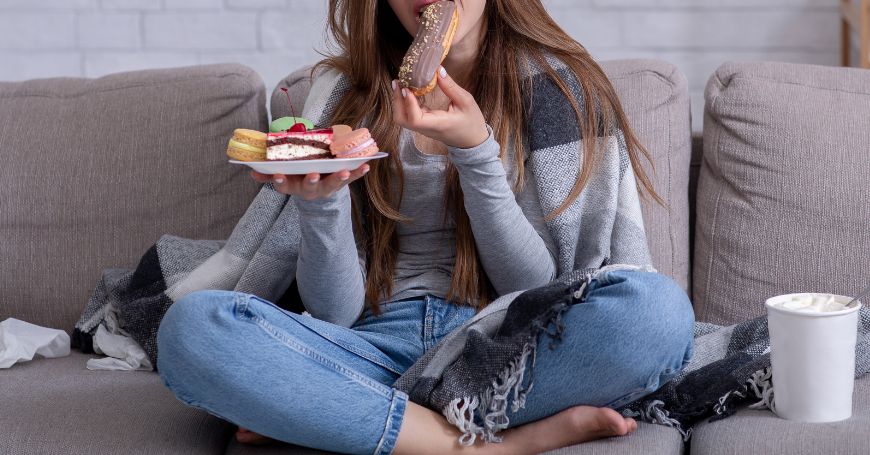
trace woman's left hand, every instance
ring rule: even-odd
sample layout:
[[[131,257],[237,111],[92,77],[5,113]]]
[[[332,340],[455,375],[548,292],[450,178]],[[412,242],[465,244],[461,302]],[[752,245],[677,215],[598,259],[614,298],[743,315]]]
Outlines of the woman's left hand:
[[[438,75],[438,85],[451,102],[447,110],[432,110],[426,107],[421,107],[417,99],[412,92],[398,86],[398,81],[393,81],[393,113],[394,121],[401,126],[453,147],[466,149],[475,147],[485,142],[490,135],[484,117],[473,95],[458,85],[446,72],[442,66]]]

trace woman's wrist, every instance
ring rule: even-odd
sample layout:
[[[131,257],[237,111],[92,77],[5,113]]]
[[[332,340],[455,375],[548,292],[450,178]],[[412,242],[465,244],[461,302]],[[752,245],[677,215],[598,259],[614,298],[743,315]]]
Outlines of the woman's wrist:
[[[307,200],[301,197],[293,197],[297,207],[301,213],[309,215],[321,215],[335,212],[345,204],[350,204],[350,194],[348,186],[343,186],[333,193],[325,197],[315,199]]]
[[[448,144],[448,147],[464,150],[477,148],[486,142],[491,137],[492,133],[491,127],[485,123],[481,123],[481,124],[468,127],[465,133],[456,135],[452,144]]]
[[[495,139],[493,129],[487,124],[485,124],[488,135],[483,141],[474,147],[464,148],[448,146],[448,153],[452,162],[458,166],[479,164],[496,161],[500,161],[500,146]]]

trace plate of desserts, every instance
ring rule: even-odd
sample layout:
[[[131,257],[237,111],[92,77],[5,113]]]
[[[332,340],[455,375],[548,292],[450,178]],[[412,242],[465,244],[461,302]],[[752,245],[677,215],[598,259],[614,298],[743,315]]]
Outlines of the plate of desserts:
[[[245,165],[262,174],[303,175],[313,173],[328,174],[345,170],[353,170],[370,160],[383,158],[389,155],[379,151],[377,143],[366,128],[354,129],[349,126],[341,125],[318,129],[308,120],[294,116],[281,118],[271,123],[269,133],[245,129],[236,129],[228,145],[227,154],[230,158],[230,163]]]
[[[324,174],[356,169],[367,161],[387,157],[387,153],[381,153],[375,141],[368,130],[364,128],[356,130],[346,125],[336,125],[329,128],[316,129],[312,122],[296,115],[288,88],[282,87],[281,91],[287,96],[292,116],[279,118],[270,124],[268,133],[249,130],[237,130],[230,141],[227,151],[232,163],[245,165],[263,174],[281,174],[294,175],[314,173]],[[454,1],[427,1],[420,11],[421,25],[414,40],[404,58],[398,76],[401,86],[409,90],[416,96],[422,96],[432,91],[437,84],[440,65],[449,52],[459,21],[459,13]]]

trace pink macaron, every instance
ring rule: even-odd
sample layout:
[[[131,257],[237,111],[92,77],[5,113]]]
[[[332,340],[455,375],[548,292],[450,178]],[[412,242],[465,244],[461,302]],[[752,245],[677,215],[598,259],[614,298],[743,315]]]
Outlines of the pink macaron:
[[[338,134],[334,136],[331,144],[330,149],[335,158],[354,158],[371,156],[379,152],[378,147],[367,128],[363,128],[344,134]]]

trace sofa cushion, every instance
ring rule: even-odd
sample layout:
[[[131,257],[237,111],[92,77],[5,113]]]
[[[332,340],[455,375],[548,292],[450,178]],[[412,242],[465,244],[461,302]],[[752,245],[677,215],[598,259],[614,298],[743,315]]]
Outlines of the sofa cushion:
[[[686,78],[672,65],[658,60],[622,60],[603,62],[601,65],[613,84],[636,133],[651,154],[655,172],[648,166],[644,166],[654,182],[655,191],[666,201],[667,207],[659,205],[650,199],[643,202],[644,221],[654,265],[662,273],[671,277],[688,291],[690,279],[688,188],[691,156],[691,126],[690,105]],[[288,87],[296,112],[300,112],[310,87],[310,68],[302,68],[282,80],[272,95],[271,108],[273,118],[292,115],[286,95],[277,88]]]
[[[728,63],[719,68],[707,84],[703,159],[697,198],[696,246],[694,256],[694,301],[699,320],[728,324],[764,314],[764,299],[779,294],[797,292],[857,293],[866,285],[870,248],[870,74],[866,70],[774,63]]]
[[[328,455],[332,452],[325,452],[320,450],[307,448],[278,442],[274,442],[263,445],[250,445],[238,443],[233,437],[227,446],[226,455]]]
[[[242,167],[228,164],[225,153],[227,141],[235,128],[265,129],[265,88],[255,72],[240,65],[215,65],[117,74],[98,79],[50,79],[0,84],[0,182],[0,321],[11,316],[40,325],[71,331],[105,267],[133,267],[150,245],[165,233],[194,238],[225,239],[258,189]]]
[[[815,455],[820,454],[861,455],[870,453],[870,436],[867,431],[870,426],[870,376],[856,381],[853,402],[853,417],[845,421],[830,423],[816,424],[787,421],[766,410],[762,411],[743,409],[727,419],[711,423],[703,423],[696,427],[691,442],[691,454],[696,455],[733,455],[782,453],[792,455]]]
[[[53,359],[39,359],[16,365],[0,374],[0,453],[9,454],[32,453],[57,454],[71,453],[88,454],[164,454],[176,453],[212,455],[223,451],[233,429],[221,420],[206,413],[186,406],[175,398],[155,372],[140,372],[88,371],[85,366],[88,356],[74,351],[69,357]]]
[[[548,452],[547,455],[636,455],[646,454],[667,455],[676,455],[684,453],[685,446],[679,433],[673,429],[664,426],[640,423],[636,432],[626,437],[604,439]],[[228,446],[227,455],[319,455],[329,453],[280,443],[275,443],[264,446],[254,446],[239,444],[233,439]]]
[[[643,215],[653,264],[659,272],[671,277],[690,293],[689,214],[688,202],[691,156],[691,114],[687,80],[683,74],[671,64],[655,60],[619,60],[602,62],[602,66],[615,88],[631,124],[639,138],[651,154],[653,167],[645,165],[646,173],[653,179],[655,191],[664,199],[666,206],[662,206],[650,199],[643,201]]]
[[[685,453],[685,445],[680,434],[672,428],[646,423],[639,423],[637,431],[630,435],[623,437],[603,439],[548,452],[548,455],[643,455],[647,454],[674,455]]]

